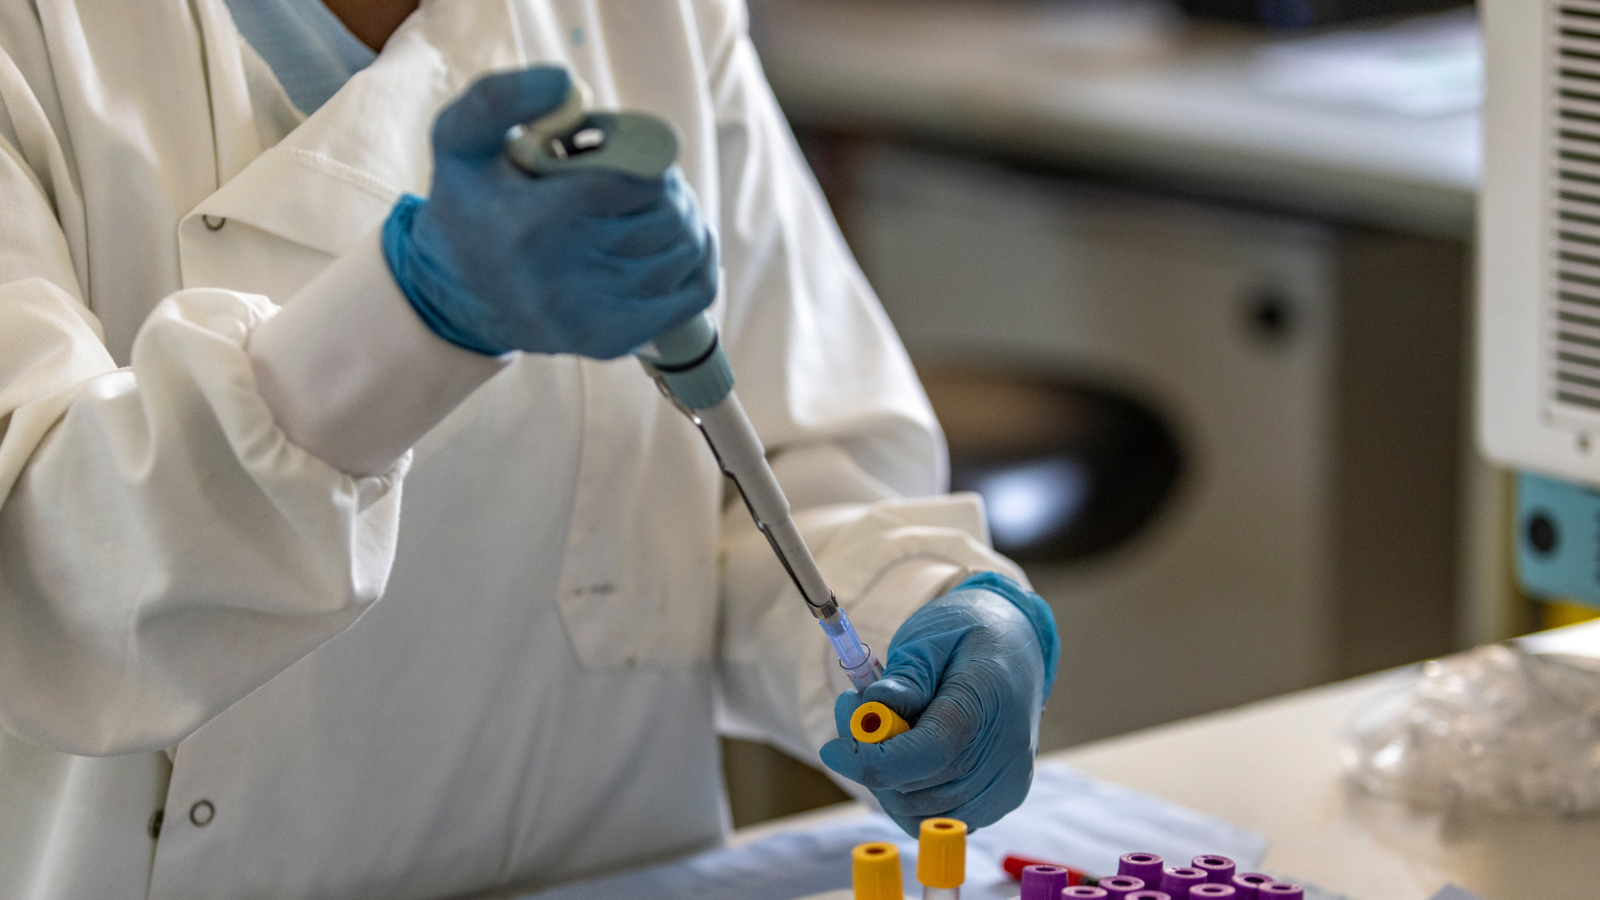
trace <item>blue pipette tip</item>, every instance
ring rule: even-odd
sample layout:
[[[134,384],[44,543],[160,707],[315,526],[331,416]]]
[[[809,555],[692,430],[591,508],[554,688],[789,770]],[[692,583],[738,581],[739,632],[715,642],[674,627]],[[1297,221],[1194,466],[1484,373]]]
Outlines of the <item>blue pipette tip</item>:
[[[844,610],[840,608],[833,623],[819,619],[820,625],[839,658],[841,667],[845,670],[858,693],[882,677],[882,668],[869,646],[862,642]]]

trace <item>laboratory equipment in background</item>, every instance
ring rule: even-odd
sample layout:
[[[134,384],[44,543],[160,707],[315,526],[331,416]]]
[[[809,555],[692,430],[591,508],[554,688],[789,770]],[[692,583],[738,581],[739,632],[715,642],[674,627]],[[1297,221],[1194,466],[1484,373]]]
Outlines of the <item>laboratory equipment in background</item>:
[[[1518,581],[1530,593],[1600,606],[1600,462],[1595,442],[1600,432],[1600,0],[1485,0],[1484,9],[1487,41],[1486,164],[1479,233],[1478,423],[1483,450],[1498,463],[1519,469],[1514,527]],[[1394,693],[1355,716],[1340,754],[1354,783],[1379,796],[1427,807],[1471,806],[1520,815],[1537,808],[1578,816],[1600,808],[1593,723],[1600,708],[1600,673],[1591,660],[1535,655],[1517,647],[1489,646],[1453,658],[1428,662]]]
[[[1170,425],[1147,406],[1117,392],[1030,374],[1023,368],[955,369],[922,372],[922,381],[936,409],[962,412],[941,417],[952,454],[951,490],[976,492],[984,496],[994,548],[1020,563],[1060,563],[1094,556],[1135,535],[1165,506],[1179,485],[1184,454]]]
[[[1520,470],[1514,524],[1518,580],[1527,593],[1600,607],[1600,402],[1600,3],[1595,0],[1489,0],[1484,6],[1488,50],[1487,145],[1480,231],[1479,427],[1484,451],[1497,462]]]
[[[1600,608],[1600,489],[1524,471],[1517,476],[1516,511],[1514,520],[1515,556],[1520,585],[1531,596],[1565,601]]]
[[[987,496],[997,544],[1022,563],[1066,634],[1060,685],[1044,712],[1040,742],[1047,750],[1515,634],[1524,607],[1509,595],[1508,485],[1472,451],[1468,348],[1472,208],[1478,165],[1473,17],[1462,11],[1340,33],[1289,34],[1211,24],[1185,28],[1172,3],[751,1],[766,69],[853,249],[909,349],[950,438],[954,484]],[[800,765],[737,741],[727,755],[736,818],[796,810],[773,785],[812,790]]]
[[[848,144],[819,154],[846,235],[910,351],[950,441],[954,485],[984,494],[997,547],[1019,559],[1068,638],[1056,690],[1041,722],[1041,748],[1055,748],[1264,697],[1448,650],[1455,567],[1455,462],[1460,454],[1460,251],[1439,242],[1371,237],[1304,220],[1192,203],[885,143],[814,134],[808,140]],[[1218,646],[1249,648],[1236,654],[1205,651]]]
[[[1179,0],[1179,5],[1187,14],[1199,18],[1210,18],[1259,24],[1269,28],[1292,29],[1340,23],[1355,20],[1406,15],[1436,11],[1468,4],[1462,0]]]

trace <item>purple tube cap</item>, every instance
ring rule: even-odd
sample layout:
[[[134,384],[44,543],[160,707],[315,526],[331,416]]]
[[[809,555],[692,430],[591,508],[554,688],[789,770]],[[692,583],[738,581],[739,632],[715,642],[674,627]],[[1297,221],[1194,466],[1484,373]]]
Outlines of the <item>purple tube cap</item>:
[[[1142,879],[1148,887],[1153,888],[1160,885],[1164,862],[1159,855],[1146,852],[1134,852],[1120,857],[1118,874],[1131,876]]]
[[[1172,900],[1171,896],[1163,891],[1153,890],[1142,890],[1127,895],[1124,900]]]
[[[1189,894],[1190,900],[1238,900],[1238,892],[1234,886],[1209,882],[1192,887]]]
[[[1282,882],[1274,882],[1260,886],[1258,890],[1258,900],[1299,900],[1304,900],[1304,890],[1301,886]]]
[[[1261,873],[1241,873],[1234,876],[1231,883],[1238,891],[1237,900],[1257,900],[1259,888],[1264,885],[1274,883],[1275,879]]]
[[[1021,874],[1021,891],[1020,900],[1060,900],[1062,890],[1068,886],[1069,872],[1065,867],[1041,864],[1024,867]]]
[[[1143,879],[1127,875],[1116,875],[1099,879],[1098,885],[1107,891],[1112,900],[1124,900],[1130,894],[1147,889]]]
[[[1206,872],[1208,882],[1229,885],[1236,871],[1236,865],[1232,859],[1218,855],[1203,855],[1193,858],[1192,867]]]
[[[1161,881],[1161,890],[1176,900],[1188,900],[1191,888],[1207,882],[1207,872],[1191,867],[1171,867],[1164,871]]]
[[[1081,885],[1064,887],[1059,893],[1059,900],[1105,900],[1109,895],[1107,891],[1099,887]]]

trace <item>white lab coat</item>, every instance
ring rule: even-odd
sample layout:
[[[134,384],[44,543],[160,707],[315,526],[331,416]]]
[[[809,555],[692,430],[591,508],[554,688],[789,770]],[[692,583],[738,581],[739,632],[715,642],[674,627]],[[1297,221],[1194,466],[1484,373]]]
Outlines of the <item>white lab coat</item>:
[[[989,549],[975,499],[943,497],[942,441],[906,357],[839,237],[765,85],[736,0],[433,0],[408,20],[373,65],[304,123],[234,28],[221,0],[0,0],[0,727],[0,896],[12,900],[127,898],[442,898],[558,882],[714,843],[725,825],[715,730],[758,736],[808,757],[832,734],[831,701],[844,684],[818,630],[723,485],[699,437],[631,362],[528,355],[507,363],[385,473],[353,477],[289,441],[257,383],[247,346],[252,330],[281,308],[311,310],[360,364],[299,401],[307,410],[397,408],[434,365],[489,365],[425,334],[385,276],[372,234],[398,193],[428,185],[427,130],[437,109],[481,71],[552,59],[573,66],[604,104],[646,109],[673,119],[686,136],[682,165],[722,243],[726,287],[715,308],[743,396],[832,584],[869,642],[880,649],[909,612],[971,569],[1017,570]],[[362,278],[315,279],[333,259]]]

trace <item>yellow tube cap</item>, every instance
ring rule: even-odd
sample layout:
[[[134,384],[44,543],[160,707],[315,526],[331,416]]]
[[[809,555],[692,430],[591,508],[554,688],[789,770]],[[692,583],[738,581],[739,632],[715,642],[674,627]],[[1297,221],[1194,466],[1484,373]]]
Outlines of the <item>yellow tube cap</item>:
[[[851,719],[851,732],[856,741],[872,744],[880,743],[894,736],[908,731],[910,727],[906,721],[886,705],[878,702],[867,702],[858,707]]]
[[[853,850],[853,883],[855,900],[904,900],[899,850],[892,842],[872,842],[858,845]]]
[[[965,869],[965,849],[967,825],[959,820],[948,818],[930,818],[921,822],[917,875],[918,880],[923,886],[947,889],[960,887],[964,883]]]

